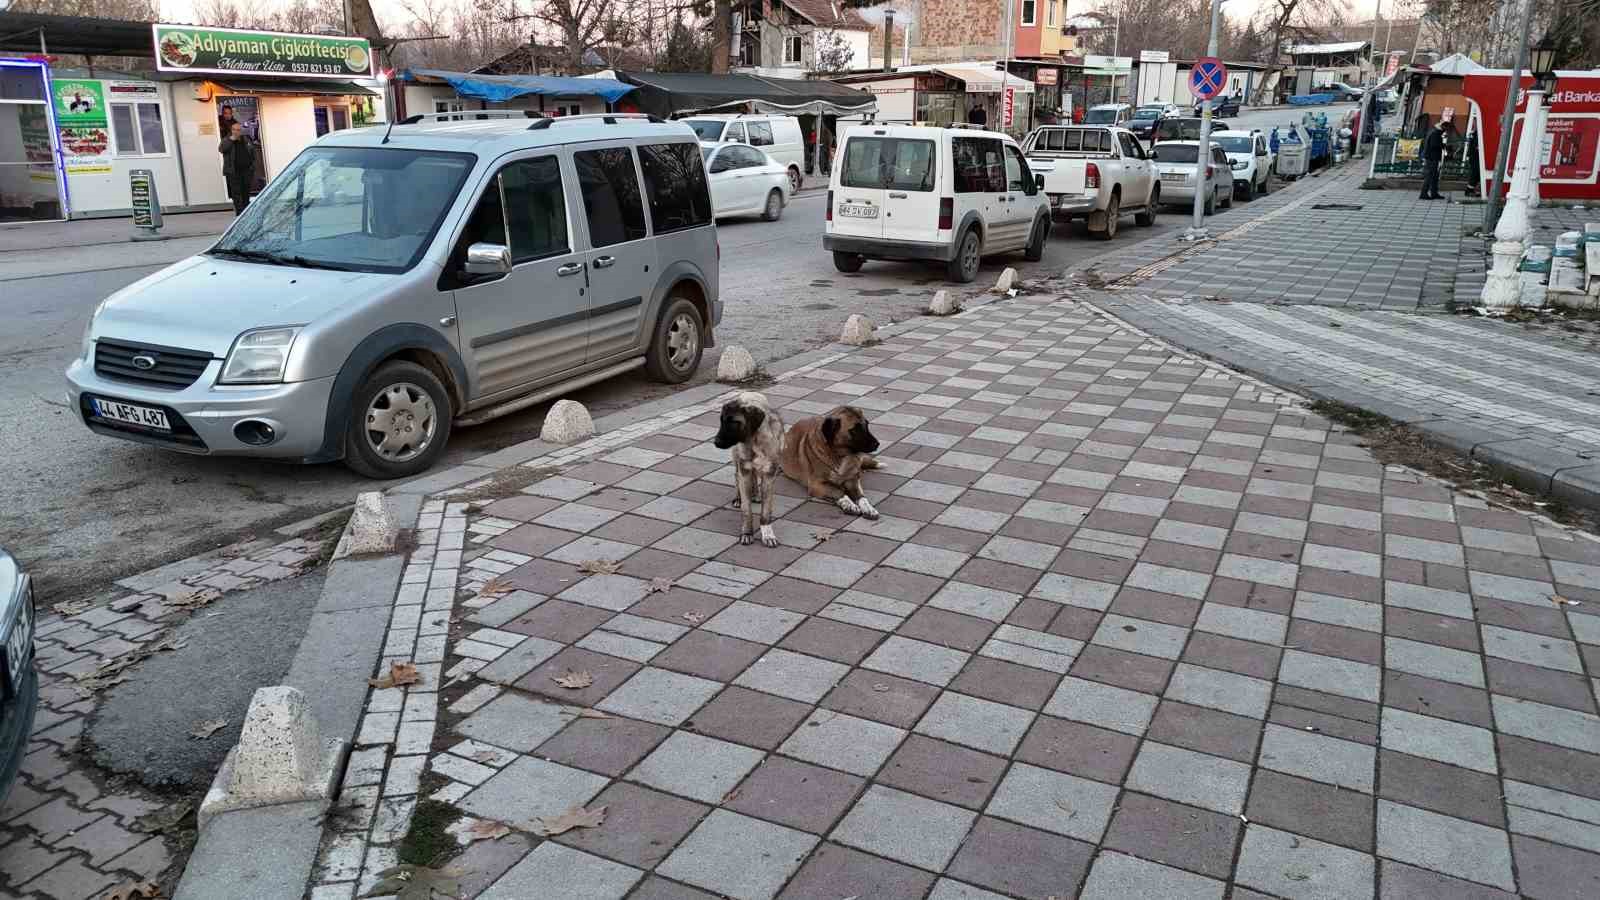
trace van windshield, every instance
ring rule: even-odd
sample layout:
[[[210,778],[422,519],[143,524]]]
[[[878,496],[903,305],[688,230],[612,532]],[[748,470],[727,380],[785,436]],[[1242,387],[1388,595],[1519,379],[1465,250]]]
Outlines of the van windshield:
[[[1090,109],[1085,113],[1083,124],[1111,124],[1116,122],[1119,108],[1115,107],[1098,107]]]
[[[936,170],[934,164],[935,149],[933,141],[875,137],[850,137],[846,142],[841,184],[846,187],[919,191],[933,191]]]
[[[697,140],[715,142],[720,141],[726,123],[722,120],[706,119],[690,119],[684,121],[697,134]]]
[[[456,197],[476,158],[471,154],[387,148],[314,146],[301,153],[261,194],[208,253],[217,256],[304,267],[394,273],[406,271],[418,262]]]

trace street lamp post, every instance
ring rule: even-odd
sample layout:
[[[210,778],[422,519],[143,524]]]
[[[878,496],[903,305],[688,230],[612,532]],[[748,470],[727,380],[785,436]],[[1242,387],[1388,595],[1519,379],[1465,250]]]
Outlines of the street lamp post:
[[[1537,203],[1535,175],[1545,124],[1544,98],[1554,83],[1555,46],[1548,35],[1528,51],[1535,83],[1528,91],[1521,136],[1518,142],[1512,179],[1505,206],[1494,231],[1495,241],[1492,247],[1493,263],[1481,295],[1483,305],[1492,309],[1514,308],[1520,305],[1521,287],[1518,271],[1529,231],[1530,210]],[[1519,71],[1511,77],[1521,80]]]
[[[1200,133],[1196,156],[1195,187],[1192,210],[1192,224],[1181,237],[1186,241],[1198,241],[1210,239],[1204,223],[1204,196],[1209,194],[1209,179],[1206,171],[1210,163],[1210,136],[1213,113],[1211,100],[1206,100],[1202,104]],[[1210,32],[1207,55],[1214,58],[1218,53],[1218,29],[1220,8],[1224,0],[1211,0]]]

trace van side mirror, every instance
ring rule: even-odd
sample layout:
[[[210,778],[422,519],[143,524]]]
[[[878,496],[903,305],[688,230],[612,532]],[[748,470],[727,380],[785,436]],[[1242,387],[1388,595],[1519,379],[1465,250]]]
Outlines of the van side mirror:
[[[1045,178],[1044,174],[1034,173],[1034,184],[1036,191],[1043,190],[1045,186]]]
[[[503,245],[487,243],[474,243],[468,247],[464,267],[465,274],[472,276],[500,276],[508,274],[512,271],[512,260],[509,248]]]

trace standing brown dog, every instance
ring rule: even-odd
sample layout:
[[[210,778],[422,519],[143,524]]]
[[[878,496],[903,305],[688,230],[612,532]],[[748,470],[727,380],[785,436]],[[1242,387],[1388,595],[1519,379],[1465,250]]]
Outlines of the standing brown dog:
[[[865,414],[857,407],[840,405],[822,417],[810,417],[796,422],[785,435],[781,459],[783,471],[787,476],[805,487],[811,497],[836,503],[842,511],[877,520],[879,514],[862,492],[861,473],[864,468],[877,468],[876,461],[869,455],[878,449],[880,443],[872,434]]]
[[[717,448],[730,450],[736,473],[737,503],[742,508],[743,518],[740,539],[741,544],[752,544],[757,518],[757,507],[760,506],[760,540],[766,547],[776,547],[778,543],[772,525],[775,506],[775,496],[772,482],[777,472],[784,428],[781,418],[770,406],[766,397],[758,392],[740,392],[734,399],[727,401],[722,409],[719,430],[713,441]]]

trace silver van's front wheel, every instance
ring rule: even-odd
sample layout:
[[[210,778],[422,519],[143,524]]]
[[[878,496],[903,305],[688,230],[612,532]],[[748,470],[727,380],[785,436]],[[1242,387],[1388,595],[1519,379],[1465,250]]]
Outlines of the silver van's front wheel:
[[[370,478],[389,479],[407,477],[427,470],[442,455],[449,436],[453,414],[451,399],[435,373],[417,363],[395,360],[379,366],[358,388],[351,400],[345,443],[345,462],[353,470]]]

